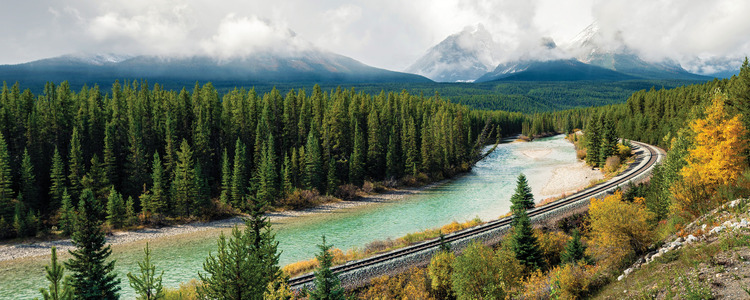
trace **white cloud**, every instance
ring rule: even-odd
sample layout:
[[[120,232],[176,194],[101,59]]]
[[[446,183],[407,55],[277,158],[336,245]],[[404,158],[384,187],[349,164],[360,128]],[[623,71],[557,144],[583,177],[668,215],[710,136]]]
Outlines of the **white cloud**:
[[[4,38],[4,47],[0,48],[0,63],[15,63],[79,51],[134,54],[181,55],[208,53],[219,56],[246,55],[266,46],[289,44],[287,48],[304,47],[304,40],[313,41],[319,47],[349,56],[374,66],[400,70],[411,64],[430,47],[466,27],[482,23],[493,36],[499,47],[497,58],[506,60],[522,56],[536,48],[543,38],[550,37],[562,46],[596,18],[611,37],[618,33],[628,45],[651,58],[672,57],[686,64],[698,64],[696,57],[746,56],[750,52],[750,18],[745,17],[750,9],[750,1],[740,0],[565,0],[414,0],[410,1],[394,0],[322,0],[313,2],[305,0],[228,0],[219,2],[208,0],[128,0],[37,0],[15,2],[12,9],[0,10],[0,33]],[[289,29],[299,33],[295,37]]]
[[[87,25],[87,31],[95,42],[114,51],[124,51],[136,54],[186,54],[190,52],[189,48],[192,39],[191,34],[194,26],[191,22],[192,10],[185,4],[172,7],[152,7],[139,14],[131,15],[123,15],[117,12],[107,12],[92,18]]]
[[[308,46],[304,41],[296,37],[295,33],[286,27],[276,25],[267,20],[262,20],[255,16],[249,17],[238,17],[233,14],[229,14],[223,19],[219,25],[216,33],[211,38],[203,40],[200,44],[207,54],[224,59],[233,57],[249,55],[259,51],[273,50],[278,53],[280,51],[288,54],[296,51],[303,50]]]

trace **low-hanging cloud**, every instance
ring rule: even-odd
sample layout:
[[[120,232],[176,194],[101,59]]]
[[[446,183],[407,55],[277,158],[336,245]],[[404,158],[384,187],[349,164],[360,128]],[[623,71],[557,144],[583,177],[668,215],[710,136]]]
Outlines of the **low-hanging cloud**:
[[[295,51],[312,46],[349,56],[375,66],[401,70],[415,61],[429,48],[452,34],[480,23],[490,32],[496,45],[492,56],[496,63],[532,56],[544,56],[545,49],[539,45],[549,37],[562,49],[579,31],[597,19],[609,46],[619,41],[648,59],[673,58],[692,70],[707,70],[706,66],[727,57],[743,57],[750,52],[750,21],[745,12],[750,11],[750,2],[742,0],[662,0],[567,0],[418,0],[408,1],[394,0],[368,1],[322,0],[314,2],[303,0],[226,0],[219,4],[208,0],[123,1],[105,0],[39,0],[15,2],[12,8],[0,11],[0,33],[4,38],[4,47],[0,49],[0,63],[16,63],[75,52],[165,55],[210,55],[220,58],[251,55],[264,49]]]
[[[222,20],[218,27],[216,34],[209,38],[201,41],[201,45],[206,54],[223,59],[235,57],[244,57],[259,52],[273,50],[278,53],[290,54],[310,47],[310,45],[297,37],[296,33],[286,27],[274,24],[267,20],[262,20],[256,16],[246,17],[239,17],[233,14],[230,14]]]

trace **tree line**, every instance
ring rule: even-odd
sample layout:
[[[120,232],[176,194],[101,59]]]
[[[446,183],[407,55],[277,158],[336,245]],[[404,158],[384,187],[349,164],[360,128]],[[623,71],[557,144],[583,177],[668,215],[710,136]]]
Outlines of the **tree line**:
[[[69,219],[83,190],[92,190],[95,199],[104,204],[105,216],[117,225],[165,217],[209,216],[214,212],[212,198],[235,209],[248,210],[248,198],[259,197],[273,206],[280,206],[282,199],[303,190],[332,195],[348,184],[360,187],[364,182],[415,177],[443,178],[467,170],[478,157],[483,146],[494,141],[503,133],[518,132],[525,117],[517,113],[472,110],[465,106],[453,104],[437,95],[430,97],[391,92],[374,95],[340,88],[326,92],[316,85],[311,92],[291,89],[284,96],[276,89],[261,95],[252,90],[235,89],[220,95],[211,83],[197,84],[191,90],[165,90],[157,84],[152,87],[146,82],[113,83],[110,93],[103,94],[97,85],[72,92],[66,81],[58,85],[49,82],[38,96],[16,84],[10,87],[4,84],[0,96],[0,226],[4,234],[30,235],[53,226],[70,227]]]

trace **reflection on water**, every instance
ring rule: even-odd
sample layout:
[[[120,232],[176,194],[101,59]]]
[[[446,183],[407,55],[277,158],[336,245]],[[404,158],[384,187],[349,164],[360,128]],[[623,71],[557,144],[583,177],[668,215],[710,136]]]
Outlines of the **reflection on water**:
[[[510,210],[509,199],[513,192],[517,175],[521,172],[525,173],[536,195],[550,177],[554,168],[576,161],[574,149],[560,136],[529,143],[517,143],[500,145],[496,151],[475,166],[470,173],[454,180],[401,200],[342,210],[327,214],[289,219],[273,225],[281,251],[281,265],[313,257],[321,237],[324,233],[328,242],[340,249],[361,248],[371,241],[399,237],[411,232],[440,226],[455,220],[461,222],[477,217],[485,220],[494,219]],[[170,287],[176,287],[181,283],[196,277],[208,252],[216,250],[216,239],[222,230],[216,229],[148,241],[158,270],[164,270],[164,285]],[[48,261],[49,257],[0,262],[0,299],[29,299],[39,296],[38,289],[48,285],[44,277],[43,267]],[[122,294],[126,300],[134,297],[125,275],[129,272],[138,272],[136,262],[142,258],[145,241],[113,247],[113,258],[117,259],[116,270],[122,282]],[[69,255],[65,254],[59,259],[67,259]]]

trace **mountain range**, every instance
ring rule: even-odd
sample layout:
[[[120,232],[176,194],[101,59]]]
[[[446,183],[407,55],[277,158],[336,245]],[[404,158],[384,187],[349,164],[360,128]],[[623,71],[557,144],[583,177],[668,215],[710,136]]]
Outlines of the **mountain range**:
[[[357,84],[366,83],[488,82],[495,81],[569,81],[590,80],[613,81],[639,79],[709,80],[714,77],[729,77],[734,73],[724,71],[733,61],[714,58],[703,62],[706,69],[699,70],[707,76],[690,73],[673,60],[652,61],[644,58],[636,51],[626,45],[618,35],[605,36],[594,22],[563,47],[558,47],[551,38],[542,38],[536,46],[513,58],[503,57],[504,50],[495,42],[491,33],[482,25],[470,26],[435,45],[403,72],[398,72],[369,66],[351,58],[331,52],[320,50],[313,46],[291,51],[260,50],[251,54],[221,59],[207,55],[181,56],[176,57],[147,55],[87,54],[67,55],[13,65],[0,65],[0,81],[18,82],[24,85],[40,86],[47,82],[69,81],[72,86],[100,84],[110,85],[116,79],[146,79],[178,87],[208,81],[227,86],[251,86],[260,84],[309,83]]]
[[[422,75],[439,82],[484,82],[498,80],[549,81],[598,80],[656,79],[707,80],[714,77],[690,73],[673,60],[650,61],[643,58],[635,51],[627,46],[620,37],[606,38],[595,22],[583,30],[563,50],[548,38],[543,38],[536,48],[515,59],[505,60],[498,54],[501,47],[493,41],[493,37],[481,24],[464,30],[447,38],[433,47],[405,71]],[[479,70],[484,68],[488,71],[480,75]],[[488,64],[489,58],[493,58],[494,65]],[[722,77],[728,75],[722,73],[717,76]]]
[[[95,84],[109,84],[118,79],[149,79],[157,82],[181,85],[190,85],[198,81],[225,82],[232,86],[245,86],[259,84],[288,83],[386,83],[390,82],[411,83],[433,82],[423,76],[371,67],[348,57],[329,52],[317,50],[305,50],[290,54],[276,54],[271,51],[262,52],[247,56],[227,59],[219,59],[207,56],[170,57],[150,56],[125,56],[110,54],[105,55],[99,54],[92,55],[78,54],[39,60],[21,64],[0,66],[0,81],[19,82],[24,85],[39,85],[48,81],[57,82],[68,80],[72,85]]]

